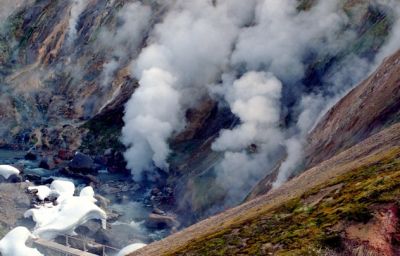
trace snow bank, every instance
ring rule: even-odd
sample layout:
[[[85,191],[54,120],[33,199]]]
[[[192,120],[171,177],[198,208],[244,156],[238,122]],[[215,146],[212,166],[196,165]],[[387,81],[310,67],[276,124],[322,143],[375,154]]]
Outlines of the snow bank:
[[[55,180],[51,183],[50,188],[50,189],[55,193],[59,195],[57,202],[60,203],[66,198],[73,196],[75,191],[75,186],[73,182],[66,180]]]
[[[66,199],[57,207],[57,211],[51,213],[48,208],[42,208],[38,209],[39,213],[42,209],[46,209],[42,212],[46,212],[48,220],[40,226],[35,228],[33,234],[34,234],[42,238],[50,240],[53,239],[59,235],[67,234],[68,235],[73,235],[75,228],[83,224],[89,220],[94,219],[98,219],[104,221],[106,220],[106,213],[96,205],[93,202],[90,198],[86,197],[82,197],[71,197]]]
[[[44,185],[39,185],[41,186],[32,186],[28,187],[29,192],[30,191],[37,190],[36,196],[41,200],[43,201],[46,198],[52,193],[52,191],[49,187]]]
[[[89,186],[84,188],[83,188],[80,193],[80,197],[86,197],[87,199],[92,201],[95,202],[97,201],[94,197],[95,194],[93,188]]]
[[[63,180],[55,180],[50,186],[50,193],[56,193],[60,196],[57,199],[57,205],[53,205],[52,203],[39,205],[34,208],[27,211],[24,215],[26,217],[31,217],[36,223],[33,233],[34,234],[42,238],[50,240],[53,239],[59,235],[73,235],[75,228],[92,219],[97,219],[102,220],[103,228],[107,228],[105,226],[107,216],[105,212],[95,204],[96,200],[94,197],[94,192],[92,187],[86,187],[82,189],[79,196],[73,196],[76,188],[72,182]]]
[[[127,246],[122,249],[121,250],[117,255],[118,256],[124,256],[129,254],[144,247],[145,246],[147,245],[143,243],[134,243],[136,244],[132,244]]]
[[[8,165],[0,165],[0,176],[2,176],[6,179],[8,179],[10,176],[14,174],[18,175],[21,172],[18,169],[12,166]]]
[[[34,237],[27,228],[23,227],[16,227],[7,234],[0,242],[0,252],[2,256],[44,256],[37,249],[31,248],[26,246],[26,241],[30,238],[34,238]]]

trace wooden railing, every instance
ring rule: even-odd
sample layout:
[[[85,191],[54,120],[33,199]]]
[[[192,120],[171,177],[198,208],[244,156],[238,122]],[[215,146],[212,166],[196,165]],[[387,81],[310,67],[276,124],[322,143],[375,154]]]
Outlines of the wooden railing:
[[[39,238],[32,241],[34,245],[40,249],[40,248],[54,252],[56,252],[64,256],[113,256],[117,254],[120,250],[120,249],[113,247],[93,242],[93,241],[74,237],[70,236],[65,236],[65,245],[52,241],[45,240]],[[72,244],[79,245],[80,249],[74,248]],[[96,251],[96,254],[89,252],[90,251]]]

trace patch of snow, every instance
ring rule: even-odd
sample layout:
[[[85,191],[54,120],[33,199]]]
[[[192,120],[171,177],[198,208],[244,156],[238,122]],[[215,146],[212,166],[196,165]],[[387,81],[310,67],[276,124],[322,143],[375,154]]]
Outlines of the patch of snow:
[[[89,186],[84,188],[83,188],[80,193],[80,197],[88,197],[93,199],[95,203],[97,201],[94,197],[95,194],[93,188]]]
[[[35,238],[27,228],[23,227],[16,227],[7,234],[0,242],[0,251],[1,255],[6,256],[44,256],[37,249],[31,248],[26,246],[26,241],[30,238]]]
[[[36,224],[35,229],[37,229],[48,224],[52,219],[52,216],[56,216],[60,209],[60,205],[55,206],[51,203],[46,203],[48,204],[45,204],[29,210],[24,213],[24,217],[27,218],[32,217],[33,220]]]
[[[95,193],[92,187],[87,187],[83,188],[78,196],[74,196],[75,186],[71,181],[63,180],[54,180],[48,189],[50,190],[49,194],[56,193],[60,196],[57,199],[57,206],[50,203],[36,206],[36,207],[25,212],[24,217],[31,217],[36,223],[33,233],[42,238],[50,240],[53,239],[59,235],[69,235],[74,234],[75,228],[92,219],[98,219],[102,221],[102,225],[105,230],[106,226],[106,213],[94,203],[97,201],[94,197]]]
[[[146,244],[142,243],[135,243],[130,245],[129,245],[120,250],[118,254],[116,255],[119,256],[124,256],[129,254],[146,246]]]
[[[75,186],[73,182],[66,180],[55,180],[51,183],[50,188],[50,189],[59,195],[57,202],[60,203],[66,198],[71,197],[74,195],[75,190]]]
[[[2,176],[6,179],[8,179],[11,175],[15,174],[17,175],[21,172],[18,169],[10,165],[0,165],[0,176]]]
[[[69,235],[74,233],[75,228],[83,224],[89,220],[93,219],[106,220],[106,213],[96,205],[93,202],[90,197],[82,196],[75,196],[67,198],[63,201],[60,204],[55,211],[51,214],[50,210],[44,207],[38,209],[38,213],[42,214],[41,209],[45,209],[42,213],[46,212],[48,221],[39,227],[34,230],[33,234],[34,234],[42,238],[50,240],[53,239],[59,235]]]
[[[28,187],[29,192],[30,191],[35,190],[39,191],[36,194],[37,197],[42,201],[49,196],[52,192],[52,191],[49,187],[44,185],[39,185],[41,186],[32,186]]]

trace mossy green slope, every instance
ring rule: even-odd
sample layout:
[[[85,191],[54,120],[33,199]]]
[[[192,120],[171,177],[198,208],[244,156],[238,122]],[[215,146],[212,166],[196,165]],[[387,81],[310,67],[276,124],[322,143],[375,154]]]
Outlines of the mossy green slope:
[[[228,227],[221,230],[217,233],[207,236],[198,238],[168,255],[314,255],[319,255],[328,250],[335,250],[340,253],[342,242],[341,233],[344,231],[337,227],[339,223],[366,223],[373,217],[371,208],[382,204],[393,203],[397,205],[400,198],[400,148],[396,147],[377,155],[371,156],[373,163],[352,170],[330,181],[318,186],[299,196],[273,209],[254,209],[241,219],[233,221]],[[317,195],[322,191],[326,191],[321,198]]]

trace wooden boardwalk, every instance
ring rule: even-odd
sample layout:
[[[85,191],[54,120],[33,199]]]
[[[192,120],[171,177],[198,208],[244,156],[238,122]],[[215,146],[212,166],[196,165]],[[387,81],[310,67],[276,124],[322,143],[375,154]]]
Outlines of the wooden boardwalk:
[[[40,239],[34,239],[33,244],[35,245],[49,249],[55,251],[71,256],[98,256],[98,255],[83,251],[54,242],[38,238]]]

